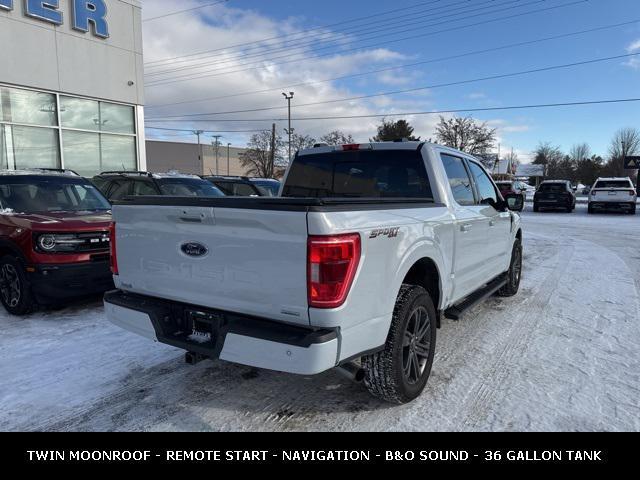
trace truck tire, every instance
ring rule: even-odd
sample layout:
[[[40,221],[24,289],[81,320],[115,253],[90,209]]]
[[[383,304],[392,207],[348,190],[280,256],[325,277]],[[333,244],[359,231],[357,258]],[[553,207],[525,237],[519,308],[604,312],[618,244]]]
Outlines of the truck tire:
[[[509,297],[517,294],[520,285],[522,272],[522,245],[520,240],[516,239],[512,252],[511,263],[508,271],[507,272],[507,284],[498,291],[498,295],[502,297]]]
[[[537,213],[538,211],[539,213],[539,207],[538,205],[534,203],[533,211]]]
[[[636,213],[636,208],[637,208],[636,204],[633,204],[632,203],[631,208],[629,212],[630,215],[635,215]]]
[[[594,210],[591,204],[588,204],[588,214],[593,214],[594,212]]]
[[[0,260],[0,300],[7,311],[11,314],[21,316],[32,312],[34,308],[35,304],[31,291],[29,283],[26,277],[22,263],[12,255],[5,255]]]
[[[371,394],[386,401],[398,404],[405,404],[417,398],[425,388],[432,366],[436,341],[436,312],[432,299],[426,290],[419,286],[403,284],[396,301],[391,327],[383,350],[374,354],[363,357],[362,364],[365,374],[364,383]]]

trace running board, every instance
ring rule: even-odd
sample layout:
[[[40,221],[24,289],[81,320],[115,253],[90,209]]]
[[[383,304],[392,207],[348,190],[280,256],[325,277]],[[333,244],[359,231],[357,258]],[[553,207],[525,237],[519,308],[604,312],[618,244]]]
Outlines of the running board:
[[[470,295],[459,304],[452,307],[445,311],[445,317],[452,320],[458,321],[466,311],[483,301],[495,293],[507,284],[508,280],[507,275],[501,275],[485,286]]]

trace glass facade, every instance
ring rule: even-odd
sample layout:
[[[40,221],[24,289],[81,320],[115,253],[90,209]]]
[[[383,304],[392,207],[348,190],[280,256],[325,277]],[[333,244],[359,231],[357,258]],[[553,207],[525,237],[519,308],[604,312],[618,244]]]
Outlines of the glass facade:
[[[68,96],[0,86],[0,169],[49,168],[65,168],[74,170],[83,176],[92,176],[105,170],[138,170],[137,139],[135,124],[135,107]]]

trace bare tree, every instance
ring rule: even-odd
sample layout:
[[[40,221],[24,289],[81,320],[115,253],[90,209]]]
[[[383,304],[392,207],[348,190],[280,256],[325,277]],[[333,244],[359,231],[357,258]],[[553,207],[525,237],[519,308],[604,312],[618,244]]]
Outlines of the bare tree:
[[[609,163],[604,167],[607,174],[614,176],[630,176],[633,172],[624,168],[624,161],[625,157],[640,154],[640,130],[633,128],[623,128],[616,132],[611,142],[609,149],[610,158]]]
[[[544,143],[540,143],[535,151],[535,157],[532,163],[545,166],[545,176],[548,178],[554,178],[558,176],[561,170],[560,165],[564,159],[564,155],[559,146],[555,146],[548,142]]]
[[[487,153],[494,148],[496,137],[496,130],[487,126],[486,122],[480,123],[475,120],[471,117],[455,117],[447,119],[441,116],[440,121],[436,128],[436,138],[439,143],[465,152],[474,155],[482,155]]]
[[[569,155],[574,162],[578,163],[590,158],[591,156],[591,150],[590,146],[586,143],[582,143],[580,144],[574,144],[570,151]]]
[[[248,175],[265,178],[273,178],[276,174],[286,163],[282,154],[284,143],[280,135],[276,135],[276,145],[274,159],[273,163],[271,160],[271,150],[272,132],[265,130],[253,135],[247,145],[247,150],[240,155],[240,163],[245,168]]]
[[[292,150],[295,152],[306,149],[311,148],[317,143],[316,139],[308,135],[302,135],[295,133],[292,136]]]
[[[503,158],[507,161],[511,168],[511,172],[509,173],[514,173],[514,175],[517,170],[517,168],[520,164],[520,161],[517,153],[513,150],[510,150]]]
[[[336,145],[353,144],[355,141],[351,134],[346,134],[339,130],[335,130],[325,135],[320,138],[320,143],[325,143],[332,146]]]

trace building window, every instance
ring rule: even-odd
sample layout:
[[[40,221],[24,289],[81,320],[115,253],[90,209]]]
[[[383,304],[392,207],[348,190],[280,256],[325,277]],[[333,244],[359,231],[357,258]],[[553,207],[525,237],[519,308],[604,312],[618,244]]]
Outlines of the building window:
[[[56,96],[52,94],[0,87],[0,121],[11,123],[44,126],[57,126]]]
[[[137,170],[137,138],[135,124],[135,107],[67,96],[0,86],[0,168],[10,169],[31,168],[66,168],[74,170],[85,176],[92,176],[104,170]]]
[[[100,160],[100,153],[99,134],[63,130],[62,135],[63,148],[65,160],[65,167],[71,169],[84,176],[92,176],[101,171]]]
[[[0,169],[8,169],[8,163],[6,146],[5,137],[5,128],[3,124],[0,124]]]
[[[19,169],[38,168],[58,168],[60,164],[58,138],[58,134],[57,130],[48,128],[17,126],[9,126],[12,145],[13,159],[13,165],[9,164],[9,168]]]
[[[82,175],[94,175],[99,172],[111,170],[137,170],[134,108],[127,106],[63,96],[60,97],[64,163],[66,168],[74,170]]]

